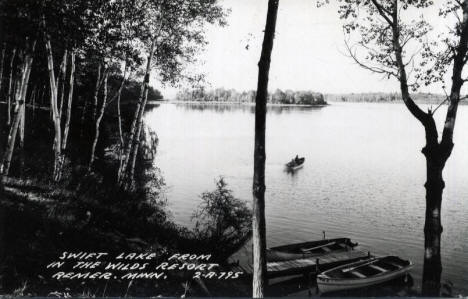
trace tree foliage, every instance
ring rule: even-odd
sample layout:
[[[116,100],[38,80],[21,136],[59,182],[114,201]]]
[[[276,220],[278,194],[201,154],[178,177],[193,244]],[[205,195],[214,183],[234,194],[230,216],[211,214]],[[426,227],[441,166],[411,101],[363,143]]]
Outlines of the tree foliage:
[[[252,220],[252,213],[245,202],[235,197],[225,181],[222,177],[216,183],[216,190],[209,192],[204,192],[200,197],[202,201],[198,208],[191,217],[195,222],[195,235],[201,240],[203,240],[212,246],[213,252],[218,252],[221,256],[227,253],[231,253],[232,249],[243,244],[250,235]]]
[[[93,140],[94,148],[99,142],[100,121],[105,115],[107,106],[120,102],[120,91],[124,91],[123,101],[128,102],[128,91],[135,96],[129,102],[140,103],[135,105],[137,130],[125,133],[121,140],[132,139],[126,143],[135,144],[140,137],[141,111],[144,111],[147,97],[159,98],[150,85],[150,77],[157,77],[159,85],[169,84],[173,85],[182,80],[199,80],[201,74],[191,74],[186,71],[187,66],[195,62],[197,55],[207,43],[205,33],[207,24],[225,25],[226,12],[216,0],[29,0],[0,0],[0,42],[6,67],[4,73],[11,75],[3,81],[12,81],[11,87],[6,90],[7,84],[1,84],[0,94],[9,95],[14,103],[14,89],[24,62],[25,52],[34,43],[38,43],[33,54],[34,61],[26,95],[26,102],[37,101],[40,105],[55,107],[53,120],[56,139],[61,139],[60,131],[68,131],[68,124],[64,129],[60,123],[63,107],[71,107],[69,114],[81,119],[80,126],[87,126],[90,122],[95,124],[94,131],[87,136],[82,135],[85,130],[80,130],[82,137]],[[108,83],[108,78],[122,78],[117,84]],[[74,75],[70,73],[72,60]],[[131,81],[129,89],[123,86]],[[57,152],[58,158],[62,159],[62,153]],[[134,83],[140,81],[140,89]]]
[[[240,92],[234,89],[229,89],[219,88],[212,90],[205,90],[203,87],[198,89],[184,89],[178,92],[176,96],[176,100],[181,101],[217,102],[249,103],[255,103],[256,91],[253,90]],[[323,94],[311,91],[297,91],[276,89],[273,93],[269,93],[268,98],[268,102],[272,104],[287,104],[310,105],[322,105],[326,104]]]

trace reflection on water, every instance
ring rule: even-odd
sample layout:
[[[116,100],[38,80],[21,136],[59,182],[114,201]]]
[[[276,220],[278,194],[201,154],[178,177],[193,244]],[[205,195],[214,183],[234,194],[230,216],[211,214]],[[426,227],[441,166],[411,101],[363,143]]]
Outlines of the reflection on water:
[[[267,116],[266,207],[268,246],[323,238],[322,231],[327,231],[327,237],[347,236],[351,238],[373,253],[398,255],[412,260],[415,266],[411,273],[414,278],[414,289],[420,290],[423,258],[424,238],[423,231],[425,207],[425,160],[420,151],[424,144],[424,131],[418,122],[399,104],[337,103],[320,109],[271,107]],[[191,225],[190,216],[200,201],[199,196],[203,191],[212,190],[217,177],[224,176],[236,196],[250,202],[253,167],[253,149],[254,121],[253,106],[231,105],[163,104],[147,113],[146,122],[159,136],[159,151],[155,161],[162,171],[168,187],[167,198],[175,219],[180,224]],[[468,224],[465,216],[468,212],[468,172],[468,138],[464,138],[468,124],[468,107],[462,105],[454,138],[456,145],[444,172],[446,184],[442,213],[444,232],[442,236],[442,283],[449,287],[452,282],[454,293],[468,294],[468,243]],[[293,173],[286,172],[283,165],[297,154],[307,157],[304,167]],[[440,124],[445,113],[441,108],[436,115]]]
[[[224,112],[239,111],[255,113],[255,106],[252,104],[248,104],[216,103],[206,103],[208,104],[201,103],[189,102],[185,103],[181,102],[178,102],[174,104],[178,108],[182,110],[213,111],[224,113]],[[316,106],[309,106],[305,105],[301,106],[285,105],[267,105],[268,112],[276,114],[296,112],[299,111],[309,111],[313,109],[321,109],[327,106],[322,105]]]

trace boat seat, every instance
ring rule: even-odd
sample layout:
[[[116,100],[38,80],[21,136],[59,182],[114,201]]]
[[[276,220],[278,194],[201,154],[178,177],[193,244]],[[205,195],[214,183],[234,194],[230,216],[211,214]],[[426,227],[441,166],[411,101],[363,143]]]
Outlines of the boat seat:
[[[301,248],[300,250],[304,253],[308,253],[314,250],[320,249],[328,246],[331,245],[335,244],[335,242],[332,242],[318,246],[309,248]]]
[[[357,271],[351,271],[348,273],[352,273],[351,274],[360,278],[365,278],[368,277],[363,274]]]
[[[403,268],[403,266],[398,264],[386,261],[386,263],[387,263],[396,267],[399,269]]]
[[[326,252],[331,252],[332,250],[328,247],[324,246],[326,247],[322,247],[322,249]]]
[[[383,272],[387,272],[388,270],[383,268],[376,265],[369,265],[370,267],[376,270]]]

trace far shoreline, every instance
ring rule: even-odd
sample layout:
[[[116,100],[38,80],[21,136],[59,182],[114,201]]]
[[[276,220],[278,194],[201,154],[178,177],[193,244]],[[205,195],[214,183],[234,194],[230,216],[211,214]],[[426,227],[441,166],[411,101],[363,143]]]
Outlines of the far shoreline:
[[[173,104],[191,104],[214,105],[233,105],[252,106],[256,106],[255,102],[235,102],[231,101],[223,102],[207,101],[209,102],[199,101],[186,101],[168,100],[164,100],[166,101],[161,101],[161,102]],[[316,104],[287,104],[271,103],[267,103],[267,108],[268,106],[273,107],[325,107],[330,105],[327,101],[326,103]]]

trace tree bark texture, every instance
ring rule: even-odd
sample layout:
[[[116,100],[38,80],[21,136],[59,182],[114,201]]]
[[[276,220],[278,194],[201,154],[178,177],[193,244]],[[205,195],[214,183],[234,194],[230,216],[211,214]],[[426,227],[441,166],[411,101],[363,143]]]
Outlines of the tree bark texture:
[[[0,166],[0,173],[2,176],[2,183],[6,177],[9,173],[10,166],[15,144],[17,132],[19,127],[22,115],[21,110],[25,104],[25,100],[28,87],[29,83],[29,79],[31,71],[33,60],[33,54],[35,46],[35,42],[34,42],[31,49],[31,53],[26,53],[23,64],[21,70],[21,77],[20,88],[18,88],[16,103],[13,121],[11,125],[8,137],[7,146],[4,154],[2,163]]]
[[[128,185],[133,178],[129,176],[129,171],[128,167],[130,160],[132,151],[133,151],[137,143],[137,132],[142,121],[147,99],[147,96],[145,96],[149,84],[149,80],[154,53],[156,40],[153,39],[151,44],[146,67],[144,79],[143,83],[141,87],[140,94],[135,113],[131,126],[128,140],[126,148],[124,154],[124,160],[118,174],[120,186]]]
[[[277,15],[279,0],[269,0],[268,7],[267,17],[261,55],[258,65],[259,69],[255,113],[254,171],[253,182],[253,292],[252,297],[257,298],[264,297],[266,282],[266,234],[265,211],[265,163],[266,159],[265,146],[266,120],[268,89],[269,74],[271,58],[275,33]]]
[[[88,167],[88,171],[91,171],[95,158],[95,152],[99,138],[100,124],[104,115],[106,106],[107,106],[108,78],[108,73],[104,74],[103,98],[101,107],[97,116],[97,118],[95,122],[95,134],[92,145],[90,159]]]
[[[421,122],[425,129],[426,144],[422,151],[426,159],[426,181],[425,185],[426,195],[425,228],[424,226],[425,242],[422,292],[422,296],[440,296],[440,282],[442,269],[441,260],[441,235],[443,230],[441,222],[441,207],[443,190],[445,186],[442,174],[446,163],[451,154],[453,147],[453,135],[457,111],[460,98],[460,90],[463,85],[462,72],[465,64],[468,47],[468,0],[464,0],[461,4],[463,12],[463,19],[460,25],[460,32],[458,44],[455,50],[453,65],[452,84],[448,108],[441,140],[439,143],[437,127],[431,111],[425,112],[420,109],[411,98],[408,88],[407,77],[402,55],[403,51],[400,41],[400,30],[398,12],[398,0],[393,0],[393,6],[390,19],[386,19],[392,28],[393,36],[393,44],[396,60],[399,70],[400,87],[404,103],[413,116]],[[374,1],[373,2],[379,9],[379,4]],[[386,13],[379,10],[381,15]]]
[[[57,88],[55,78],[54,66],[52,50],[51,43],[49,38],[47,34],[44,34],[45,43],[46,49],[48,73],[49,73],[49,82],[51,94],[50,104],[51,108],[52,118],[54,125],[54,130],[55,132],[53,148],[54,154],[53,177],[53,181],[59,181],[61,177],[61,173],[62,169],[63,159],[61,151],[61,144],[62,140],[61,129],[61,122],[60,115],[58,111],[57,94]]]
[[[65,48],[59,75],[58,77],[57,75],[57,85],[56,83],[58,98],[59,98],[59,102],[58,111],[61,119],[62,113],[64,96],[65,92],[65,81],[67,70],[67,66],[68,50],[66,49]]]
[[[71,50],[70,55],[70,75],[69,82],[68,97],[66,115],[62,145],[62,151],[65,151],[67,147],[67,143],[68,139],[70,125],[71,119],[71,114],[73,98],[74,86],[75,64],[75,52]]]
[[[93,99],[93,109],[92,116],[93,121],[96,120],[97,111],[98,103],[98,98],[100,86],[101,76],[101,64],[99,64],[97,72],[96,82],[95,87]]]

